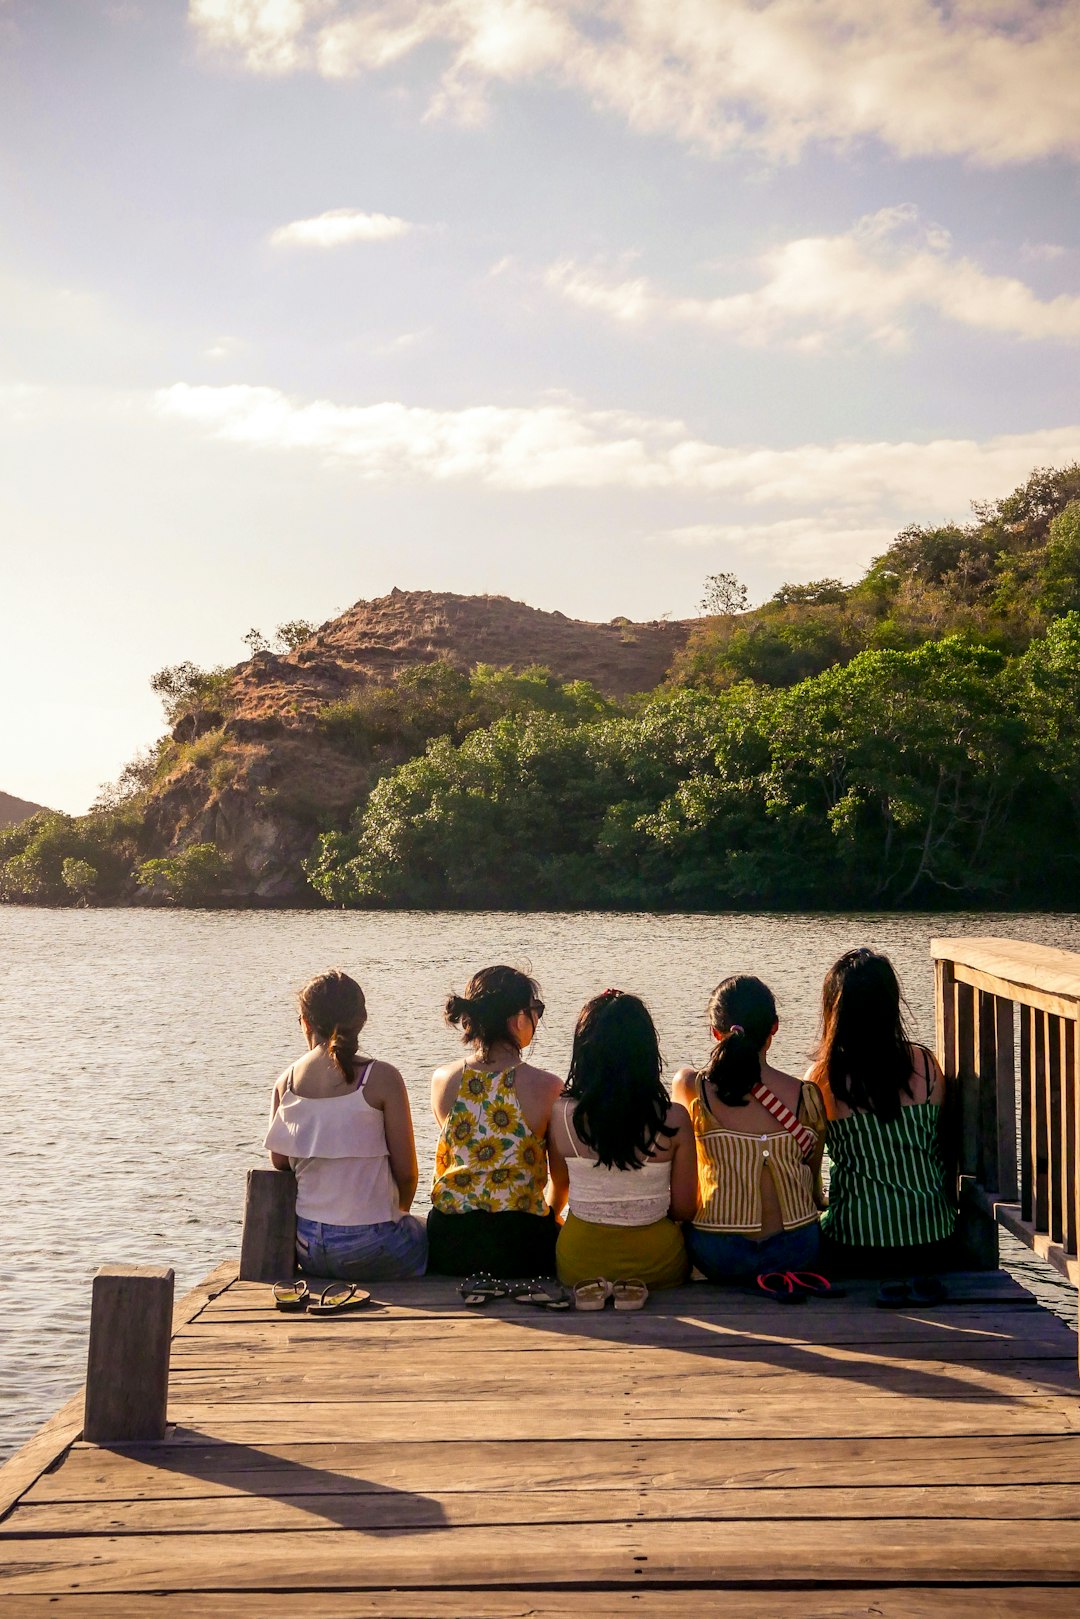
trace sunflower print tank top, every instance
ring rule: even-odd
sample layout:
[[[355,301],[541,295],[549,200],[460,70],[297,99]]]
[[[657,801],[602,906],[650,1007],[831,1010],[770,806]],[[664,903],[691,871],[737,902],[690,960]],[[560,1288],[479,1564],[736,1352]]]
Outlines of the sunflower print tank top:
[[[515,1089],[513,1068],[497,1072],[465,1065],[458,1096],[440,1132],[431,1197],[432,1205],[443,1213],[514,1211],[541,1215],[548,1213],[544,1193],[548,1175],[546,1144],[531,1132],[522,1114]]]

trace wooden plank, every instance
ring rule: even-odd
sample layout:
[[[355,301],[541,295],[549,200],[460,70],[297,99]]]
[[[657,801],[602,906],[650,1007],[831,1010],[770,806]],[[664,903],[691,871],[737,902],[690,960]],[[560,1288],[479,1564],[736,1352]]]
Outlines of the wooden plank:
[[[1064,1196],[1062,1140],[1062,1105],[1063,1047],[1067,1023],[1059,1017],[1048,1017],[1046,1021],[1045,1106],[1047,1141],[1047,1213],[1046,1228],[1052,1241],[1061,1243],[1064,1233]]]
[[[1075,1256],[1070,1256],[1061,1244],[1052,1242],[1047,1233],[1038,1231],[1032,1222],[1022,1220],[1018,1205],[996,1204],[995,1215],[999,1223],[1024,1243],[1075,1286],[1080,1287],[1080,1263]]]
[[[1017,988],[1043,991],[1080,1002],[1080,953],[1021,941],[990,936],[965,936],[953,938],[933,938],[930,943],[930,956],[936,961],[945,961],[992,975]]]
[[[1035,988],[1023,987],[995,975],[962,965],[955,965],[954,970],[955,982],[997,997],[1009,997],[1018,1005],[1024,1005],[1048,1015],[1072,1017],[1076,1012],[1077,1004],[1074,999]]]
[[[1047,1093],[1047,1060],[1049,1035],[1047,1014],[1037,1010],[1033,1015],[1032,1111],[1032,1147],[1033,1223],[1038,1230],[1049,1232],[1048,1129]]]
[[[955,1078],[957,1071],[955,977],[952,962],[948,960],[935,960],[935,1023],[937,1059],[947,1079]]]
[[[527,1467],[518,1442],[460,1440],[468,1469],[452,1468],[462,1489],[516,1491],[574,1489],[604,1491],[614,1487],[796,1488],[809,1491],[848,1485],[855,1478],[866,1488],[951,1486],[974,1482],[990,1485],[1080,1484],[1080,1446],[1074,1436],[973,1436],[962,1439],[774,1439],[685,1441],[674,1452],[666,1438],[598,1441],[537,1439],[529,1447]],[[23,1498],[24,1503],[55,1503],[89,1499],[95,1503],[216,1498],[232,1494],[287,1495],[351,1493],[389,1489],[424,1493],[447,1469],[447,1441],[420,1439],[409,1442],[285,1442],[254,1447],[222,1443],[137,1447],[114,1453],[76,1444],[58,1469],[42,1476]]]
[[[1020,1042],[1020,1094],[1021,1098],[1020,1119],[1020,1200],[1022,1221],[1032,1222],[1034,1213],[1033,1095],[1034,1091],[1034,1013],[1029,1007],[1021,1006],[1018,1015]]]
[[[619,1619],[646,1614],[655,1619],[699,1619],[702,1612],[721,1612],[726,1619],[942,1619],[1062,1619],[1062,1586],[1028,1585],[981,1585],[970,1591],[934,1586],[854,1586],[826,1589],[793,1588],[744,1590],[714,1586],[665,1591],[650,1585],[647,1589],[605,1590],[498,1590],[464,1589],[373,1590],[349,1593],[304,1590],[229,1592],[227,1611],[231,1619],[437,1619],[564,1619]],[[222,1619],[221,1595],[146,1591],[138,1594],[21,1596],[19,1619],[55,1619],[57,1613],[75,1619]]]
[[[849,1391],[883,1396],[934,1395],[977,1398],[1027,1396],[1040,1391],[1078,1396],[1074,1357],[993,1362],[927,1361],[916,1363],[785,1353],[779,1364],[667,1352],[641,1364],[637,1355],[588,1356],[587,1372],[571,1352],[550,1374],[565,1382],[571,1404],[586,1393],[601,1399],[661,1399],[675,1412],[716,1401],[718,1378],[722,1379],[726,1397],[743,1401],[770,1400],[780,1396],[842,1400]],[[173,1380],[173,1415],[195,1403],[243,1402],[244,1406],[269,1400],[297,1407],[351,1401],[359,1405],[400,1400],[430,1403],[527,1398],[536,1386],[536,1370],[527,1357],[491,1354],[479,1366],[473,1356],[425,1369],[371,1358],[346,1365],[325,1358],[301,1372],[284,1366],[259,1376],[240,1366],[176,1373]]]
[[[916,1435],[964,1436],[974,1434],[1060,1434],[1080,1432],[1080,1401],[1038,1394],[1001,1399],[910,1396],[900,1401],[887,1395],[858,1393],[846,1387],[826,1402],[811,1395],[807,1404],[780,1397],[754,1397],[735,1404],[686,1403],[678,1412],[658,1408],[655,1400],[621,1399],[585,1408],[566,1390],[563,1403],[543,1403],[543,1432],[551,1438],[612,1438],[669,1436],[673,1440],[703,1437],[820,1438],[842,1431],[859,1438]],[[425,1435],[446,1415],[444,1397],[438,1401],[313,1402],[303,1414],[303,1431],[308,1439],[385,1440]],[[270,1400],[220,1403],[178,1400],[172,1442],[200,1444],[213,1437],[257,1446],[296,1434],[298,1414],[295,1403]],[[533,1440],[538,1432],[537,1411],[521,1400],[511,1406],[501,1401],[469,1401],[469,1431],[490,1438]]]
[[[708,1366],[738,1374],[745,1368],[763,1368],[767,1376],[785,1369],[850,1369],[852,1376],[880,1370],[885,1347],[889,1365],[907,1369],[979,1365],[990,1361],[1003,1370],[1013,1361],[1072,1363],[1075,1336],[1061,1323],[1061,1332],[1024,1341],[988,1336],[962,1339],[957,1347],[939,1339],[881,1346],[821,1344],[811,1345],[721,1340],[710,1334],[703,1342],[681,1346],[632,1345],[594,1340],[582,1347],[563,1337],[541,1341],[548,1357],[574,1357],[574,1374],[582,1378],[621,1373],[624,1369],[677,1371]],[[174,1374],[244,1373],[251,1378],[296,1374],[295,1349],[217,1342],[212,1353],[188,1347],[174,1361]],[[528,1346],[512,1336],[497,1337],[485,1357],[485,1366],[500,1365],[512,1378],[523,1364],[536,1368]],[[324,1367],[331,1375],[340,1375],[342,1364],[341,1344],[323,1340],[307,1346],[304,1376],[315,1379]],[[447,1370],[460,1389],[475,1366],[475,1347],[450,1343],[439,1351],[440,1373]],[[350,1344],[349,1366],[385,1368],[385,1346]],[[559,1359],[545,1359],[544,1376],[562,1375]]]
[[[1045,1584],[1075,1584],[1080,1578],[1080,1539],[1043,1520],[938,1519],[836,1521],[824,1535],[820,1520],[756,1520],[753,1535],[742,1522],[687,1522],[677,1535],[664,1523],[611,1523],[599,1534],[593,1525],[551,1524],[503,1527],[496,1536],[485,1527],[400,1531],[330,1529],[319,1535],[316,1557],[308,1530],[236,1536],[229,1533],[35,1538],[12,1542],[0,1578],[0,1595],[127,1591],[257,1591],[299,1585],[313,1589],[430,1588],[464,1582],[473,1587],[533,1584],[555,1586],[593,1583],[636,1586],[771,1585],[778,1579],[776,1558],[761,1554],[763,1547],[783,1548],[781,1577],[796,1569],[800,1585],[864,1580],[871,1571],[878,1583],[1030,1583],[1033,1568]]]
[[[974,1046],[974,1070],[977,1077],[977,1133],[976,1178],[983,1187],[997,1186],[998,1127],[997,1112],[997,997],[984,991],[975,991]]]
[[[1061,1047],[1057,1088],[1057,1214],[1061,1223],[1061,1234],[1057,1239],[1069,1254],[1077,1252],[1077,1116],[1077,1023],[1071,1018],[1061,1018]]]
[[[389,1489],[266,1497],[261,1495],[130,1502],[91,1502],[18,1505],[0,1534],[3,1551],[19,1555],[16,1538],[106,1535],[239,1534],[302,1531],[318,1535],[337,1529],[369,1530],[591,1523],[601,1527],[613,1523],[721,1523],[808,1519],[828,1522],[909,1519],[1067,1521],[1080,1520],[1080,1491],[1071,1485],[968,1485],[863,1489],[849,1486],[816,1490],[776,1487],[756,1489],[638,1488],[576,1489],[569,1483],[556,1490],[430,1490],[426,1493]]]
[[[61,1409],[0,1467],[0,1521],[27,1488],[60,1456],[82,1431],[85,1390],[80,1388]],[[190,1321],[194,1321],[211,1300],[228,1285],[236,1273],[235,1263],[228,1261],[220,1265],[174,1305],[172,1331],[177,1332]]]
[[[1018,1153],[1015,1057],[1015,1016],[1013,1003],[1008,999],[995,997],[995,1080],[997,1123],[997,1151],[995,1187],[1001,1199],[1008,1202],[1016,1201],[1019,1194],[1017,1168]]]
[[[977,1177],[979,1150],[979,1077],[976,1066],[975,1033],[975,992],[971,986],[958,980],[955,986],[956,1012],[956,1070],[961,1101],[960,1173]]]

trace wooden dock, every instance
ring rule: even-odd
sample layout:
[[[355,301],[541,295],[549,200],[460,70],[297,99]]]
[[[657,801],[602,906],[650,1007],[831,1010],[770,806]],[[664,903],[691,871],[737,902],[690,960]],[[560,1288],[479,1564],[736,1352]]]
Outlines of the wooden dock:
[[[242,1282],[225,1266],[178,1306],[165,1442],[103,1449],[78,1441],[83,1409],[76,1399],[0,1473],[0,1613],[21,1616],[285,1616],[516,1616],[718,1614],[740,1619],[1055,1616],[1077,1611],[1080,1564],[1080,1395],[1075,1334],[1000,1272],[951,1278],[951,1300],[937,1309],[875,1309],[872,1284],[855,1284],[846,1298],[794,1308],[700,1284],[652,1297],[641,1314],[557,1314],[505,1301],[469,1311],[446,1280],[377,1286],[367,1311],[327,1321],[274,1313],[268,1286]]]

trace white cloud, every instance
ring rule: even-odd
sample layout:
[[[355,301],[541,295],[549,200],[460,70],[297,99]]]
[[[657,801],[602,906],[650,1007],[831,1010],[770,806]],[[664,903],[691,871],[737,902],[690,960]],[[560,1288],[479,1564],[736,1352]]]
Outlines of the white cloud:
[[[859,4],[853,0],[384,0],[189,0],[190,22],[207,46],[262,74],[316,71],[333,78],[382,71],[426,46],[441,51],[442,71],[430,108],[475,123],[485,117],[492,88],[543,76],[579,90],[599,109],[615,112],[637,130],[672,134],[712,154],[742,146],[790,160],[813,140],[840,144],[875,137],[903,156],[949,153],[993,165],[1080,152],[1075,90],[1080,65],[1080,7],[1072,0],[890,0],[889,6]]]
[[[379,213],[370,214],[339,207],[316,216],[291,222],[274,230],[269,239],[273,246],[331,248],[358,242],[380,242],[399,238],[414,228],[404,219]]]
[[[681,296],[662,291],[644,277],[618,279],[566,259],[548,268],[544,278],[548,287],[575,304],[630,326],[660,321],[697,325],[751,345],[781,342],[806,350],[822,349],[831,337],[853,331],[888,349],[906,345],[911,317],[923,310],[959,324],[1027,340],[1080,341],[1080,297],[1067,295],[1041,300],[1022,280],[987,273],[970,259],[954,255],[947,231],[921,223],[915,207],[903,204],[863,217],[844,235],[796,239],[764,255],[759,262],[761,280],[753,290],[708,298]]]
[[[392,401],[362,406],[295,400],[272,388],[241,385],[217,387],[177,384],[155,395],[156,408],[166,416],[185,420],[216,438],[260,450],[308,452],[352,468],[364,480],[471,482],[508,490],[615,489],[733,495],[748,504],[811,504],[841,514],[851,527],[886,500],[901,500],[909,515],[940,515],[965,510],[971,497],[991,497],[1020,483],[1037,464],[1070,462],[1080,456],[1080,425],[985,439],[940,439],[928,443],[844,441],[784,448],[720,445],[693,436],[683,422],[613,410],[597,411],[564,399],[523,407],[476,406],[446,411]]]

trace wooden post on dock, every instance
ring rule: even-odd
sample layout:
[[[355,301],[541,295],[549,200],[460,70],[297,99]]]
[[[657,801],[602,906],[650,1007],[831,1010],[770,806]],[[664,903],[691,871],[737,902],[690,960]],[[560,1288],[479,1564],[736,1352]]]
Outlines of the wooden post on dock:
[[[296,1220],[295,1216],[296,1184],[294,1175],[289,1171],[259,1168],[248,1170],[239,1273],[240,1280],[268,1282],[278,1281],[291,1277],[295,1271]]]
[[[93,1285],[83,1436],[89,1442],[101,1444],[160,1440],[165,1436],[174,1286],[174,1274],[171,1268],[136,1266],[107,1266],[97,1270]]]

